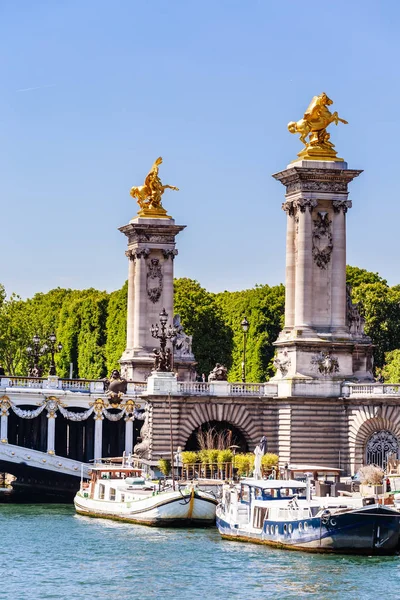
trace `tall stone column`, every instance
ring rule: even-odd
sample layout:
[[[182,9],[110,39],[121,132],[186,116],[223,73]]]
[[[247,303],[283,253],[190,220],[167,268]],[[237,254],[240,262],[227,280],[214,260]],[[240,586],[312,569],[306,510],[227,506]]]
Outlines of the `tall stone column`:
[[[339,332],[346,331],[346,310],[347,306],[346,299],[346,214],[348,209],[352,205],[351,201],[339,200],[333,200],[332,204],[333,208],[333,220],[332,243],[333,243],[332,256],[332,327]]]
[[[274,380],[278,381],[278,392],[280,396],[338,396],[343,380],[371,381],[372,377],[371,366],[371,340],[363,333],[360,317],[346,295],[346,213],[351,204],[348,198],[348,184],[362,172],[348,169],[346,162],[334,161],[300,160],[290,164],[284,171],[273,176],[286,187],[286,200],[282,207],[288,214],[286,272],[286,298],[285,327],[276,342],[277,352],[275,363],[277,370]]]
[[[3,396],[3,397],[0,401],[0,415],[1,413],[0,422],[0,439],[1,443],[8,443],[8,420],[10,404],[9,398],[7,396]]]
[[[133,314],[133,347],[140,350],[146,346],[147,331],[146,298],[143,293],[138,293],[134,295]],[[139,291],[145,289],[146,285],[146,259],[150,252],[147,248],[137,248],[132,251],[136,257],[135,268],[134,288]]]
[[[133,452],[133,423],[134,417],[132,416],[127,415],[125,418],[125,451],[126,455],[128,455]]]
[[[48,420],[47,443],[47,453],[53,455],[55,454],[55,423],[56,415],[54,411],[49,411],[47,415]]]
[[[95,422],[94,441],[94,461],[99,460],[102,456],[102,443],[103,423],[104,417],[101,413],[97,412],[94,417]]]
[[[296,258],[295,249],[295,243],[296,227],[293,203],[291,202],[286,202],[281,206],[287,215],[286,248],[286,276],[285,299],[285,329],[289,329],[293,328],[295,320],[295,274],[296,276],[295,263]]]
[[[294,327],[299,328],[310,327],[312,320],[312,255],[310,251],[312,236],[312,223],[311,212],[317,203],[315,200],[299,199],[294,202],[296,209],[296,217],[298,225],[297,242],[297,259],[295,275],[295,320]]]
[[[153,349],[156,343],[150,332],[151,325],[159,322],[159,315],[164,307],[169,316],[169,324],[172,324],[174,315],[173,308],[173,261],[178,252],[175,248],[175,237],[185,227],[176,225],[173,219],[165,218],[152,218],[136,217],[119,230],[128,237],[128,249],[127,254],[129,258],[128,289],[127,342],[126,348],[120,360],[122,375],[128,379],[139,382],[146,381],[153,368],[154,360]],[[187,373],[189,379],[191,375],[191,368],[195,363],[194,359],[188,361],[180,370],[183,376]]]
[[[134,334],[134,318],[135,286],[135,255],[129,250],[125,253],[128,258],[129,262],[128,275],[128,289],[127,312],[127,347],[131,349],[134,345],[133,332]]]

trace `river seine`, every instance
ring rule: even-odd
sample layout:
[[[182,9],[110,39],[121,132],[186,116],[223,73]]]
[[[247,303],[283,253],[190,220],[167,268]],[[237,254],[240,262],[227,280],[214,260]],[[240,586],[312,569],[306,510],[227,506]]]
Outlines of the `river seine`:
[[[216,529],[192,530],[171,530],[150,528],[77,516],[70,505],[1,505],[0,510],[1,552],[2,556],[0,566],[1,577],[0,598],[6,600],[80,599],[84,600],[123,599],[195,600],[238,599],[242,600],[307,598],[351,600],[383,597],[387,600],[400,597],[400,557],[352,557],[308,554],[222,540]]]

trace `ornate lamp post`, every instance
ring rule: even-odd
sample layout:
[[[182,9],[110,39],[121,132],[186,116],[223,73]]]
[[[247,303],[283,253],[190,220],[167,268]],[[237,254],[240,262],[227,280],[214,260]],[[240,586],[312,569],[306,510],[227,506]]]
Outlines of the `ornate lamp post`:
[[[57,339],[56,341],[56,336],[53,331],[53,333],[51,333],[48,339],[50,345],[47,347],[47,351],[50,352],[51,356],[51,361],[50,365],[49,374],[51,376],[55,376],[56,374],[56,368],[54,360],[54,356],[56,352],[60,352],[61,351],[63,347],[61,343],[59,343],[56,347]],[[47,346],[46,343],[45,346]]]
[[[28,356],[31,360],[31,366],[29,370],[29,376],[34,377],[41,377],[43,373],[43,369],[39,365],[39,361],[40,357],[48,353],[51,353],[51,360],[49,372],[49,375],[56,375],[56,369],[54,359],[55,353],[62,350],[62,345],[60,342],[56,347],[56,337],[54,333],[51,333],[48,339],[48,343],[44,342],[42,346],[40,337],[36,333],[32,339],[32,345],[27,347],[26,351]]]
[[[243,341],[242,374],[242,382],[245,383],[246,381],[246,352],[247,334],[249,327],[249,322],[248,322],[246,317],[244,315],[243,321],[242,319],[241,325],[243,333]]]
[[[172,355],[171,350],[166,348],[167,340],[173,340],[176,336],[176,329],[170,325],[167,327],[168,315],[165,310],[165,308],[159,313],[161,329],[158,324],[152,325],[150,330],[153,338],[160,340],[160,350],[155,349],[154,351],[156,356],[154,366],[156,371],[163,372],[170,372],[172,368]]]

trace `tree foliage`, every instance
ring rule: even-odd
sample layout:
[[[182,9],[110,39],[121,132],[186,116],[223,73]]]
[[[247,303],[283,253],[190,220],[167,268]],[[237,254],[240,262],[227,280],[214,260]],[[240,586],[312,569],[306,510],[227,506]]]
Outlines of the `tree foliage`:
[[[208,292],[196,281],[188,278],[174,280],[174,312],[181,315],[181,322],[186,333],[193,336],[193,351],[198,363],[196,372],[208,375],[218,361],[229,368],[232,361],[232,332],[225,322],[222,312],[215,299],[215,295]]]
[[[37,333],[43,341],[54,331],[64,350],[56,354],[57,373],[68,378],[72,362],[74,377],[89,378],[102,377],[118,366],[118,361],[126,347],[127,282],[122,288],[109,294],[95,289],[77,290],[57,288],[45,293],[38,293],[26,301],[13,294],[7,296],[4,287],[0,284],[0,362],[9,375],[26,375],[29,367],[26,348],[31,342],[33,335]],[[193,335],[193,351],[198,362],[197,373],[208,375],[218,361],[229,369],[228,376],[230,381],[240,381],[243,355],[243,333],[240,323],[245,315],[250,323],[246,346],[246,381],[266,381],[273,373],[274,343],[283,325],[284,307],[284,286],[258,285],[251,289],[236,292],[210,293],[195,280],[185,278],[174,280],[175,298],[174,312],[180,314],[183,327],[187,333]],[[375,365],[386,381],[395,382],[400,381],[400,285],[390,287],[380,275],[357,267],[347,266],[347,282],[352,288],[352,301],[358,303],[365,320],[365,330],[374,343]],[[50,356],[42,358],[43,371],[48,369]]]

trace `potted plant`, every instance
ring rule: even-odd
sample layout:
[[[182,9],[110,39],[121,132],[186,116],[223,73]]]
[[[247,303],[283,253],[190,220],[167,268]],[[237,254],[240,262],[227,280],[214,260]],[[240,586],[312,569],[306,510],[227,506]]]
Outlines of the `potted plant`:
[[[384,473],[382,469],[373,465],[367,465],[362,467],[359,471],[360,484],[360,491],[362,496],[375,495],[384,494],[384,488],[383,483]]]

